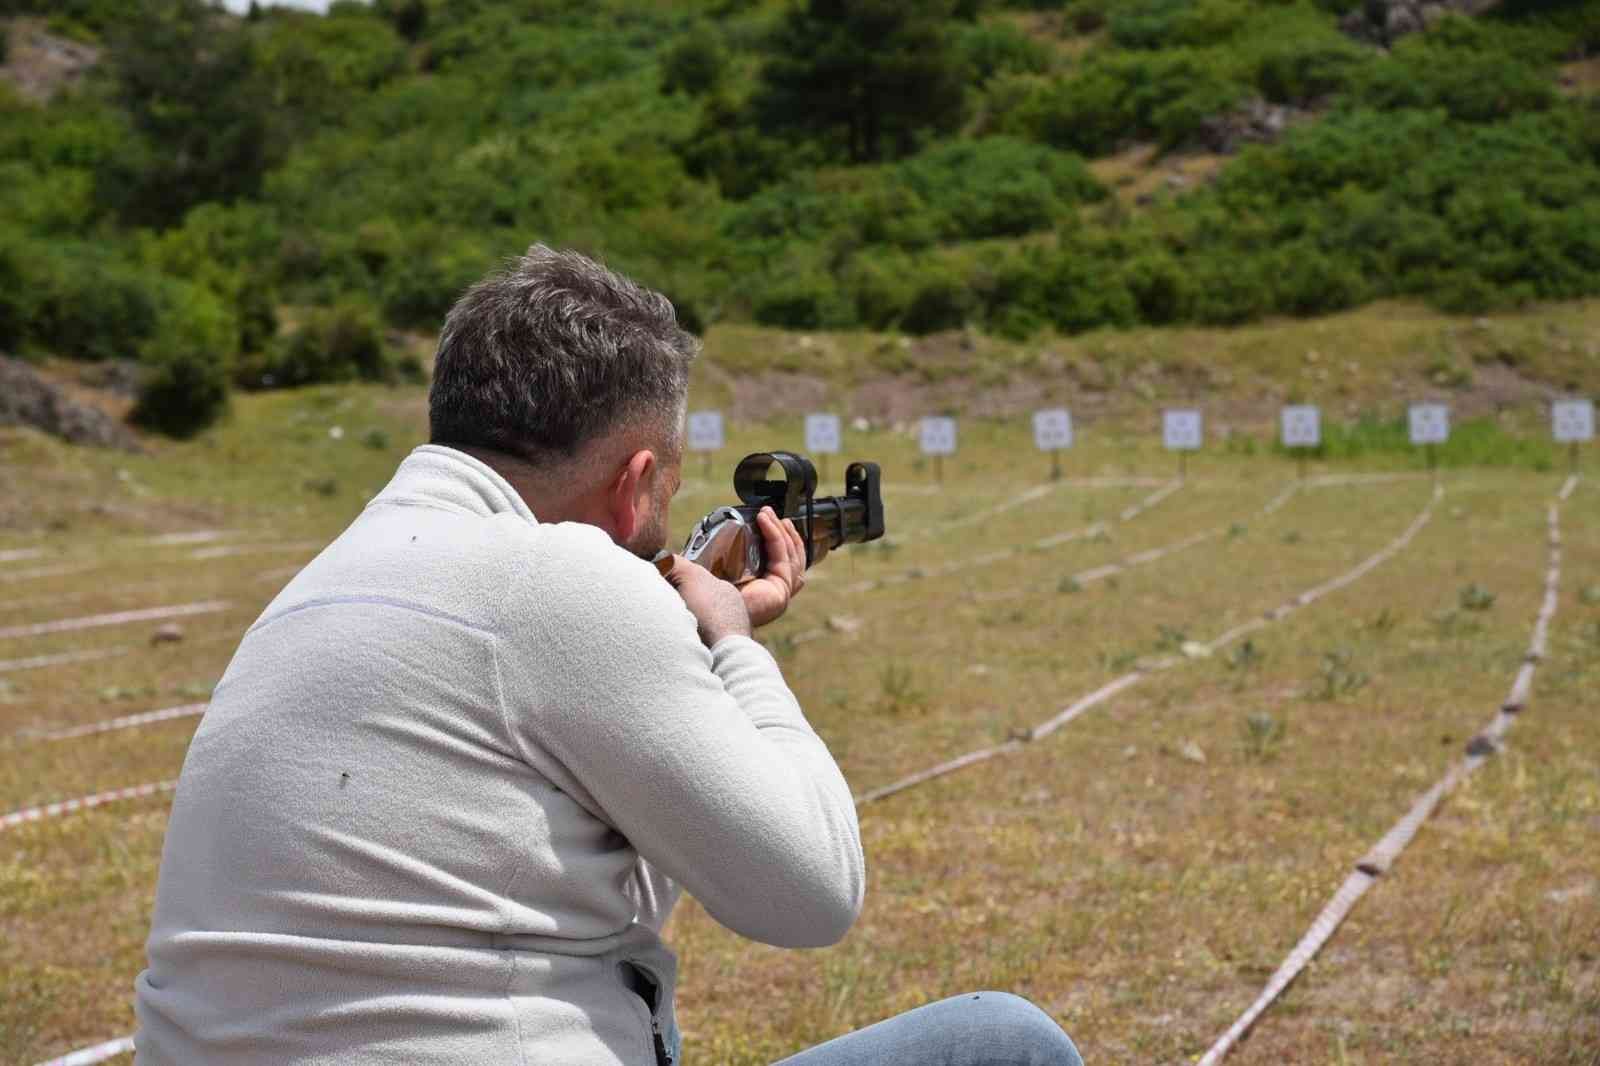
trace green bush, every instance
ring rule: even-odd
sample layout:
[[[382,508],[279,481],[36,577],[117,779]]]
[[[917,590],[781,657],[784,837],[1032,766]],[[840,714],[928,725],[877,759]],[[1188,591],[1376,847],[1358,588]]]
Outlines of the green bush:
[[[973,24],[963,27],[957,33],[958,46],[977,81],[981,83],[1003,74],[1042,73],[1050,69],[1052,56],[1047,46],[1014,26],[1003,22]]]
[[[164,290],[159,330],[143,345],[139,355],[144,366],[137,402],[129,418],[137,424],[174,437],[191,437],[212,424],[225,413],[228,403],[228,382],[236,351],[238,328],[236,321],[216,297],[198,286],[170,283]]]
[[[1507,47],[1504,37],[1464,17],[1452,16],[1443,19],[1431,32],[1401,39],[1386,59],[1368,65],[1352,87],[1352,101],[1384,110],[1443,108],[1451,117],[1470,122],[1490,122],[1520,113],[1547,109],[1558,100],[1553,82],[1537,58]]]
[[[364,304],[348,303],[333,307],[312,310],[300,324],[259,357],[241,366],[240,385],[252,388],[278,388],[351,381],[392,381],[398,374],[384,343],[382,326],[375,310]]]
[[[27,280],[24,263],[25,251],[21,240],[12,236],[0,235],[0,351],[8,354],[21,347],[26,337],[28,328],[33,316],[32,301],[33,294]]]
[[[161,295],[158,282],[136,268],[104,256],[101,250],[84,245],[66,245],[50,249],[33,243],[29,253],[33,261],[27,283],[34,289],[32,320],[28,331],[32,342],[60,356],[94,361],[132,358],[143,343],[157,334]]]
[[[976,300],[967,279],[950,264],[935,262],[925,267],[914,281],[911,297],[901,317],[900,325],[909,333],[924,334],[963,326],[976,308]]]
[[[708,26],[702,24],[689,32],[667,50],[662,59],[662,91],[666,93],[683,92],[691,96],[701,96],[716,89],[726,74],[728,58],[713,35],[714,31]]]

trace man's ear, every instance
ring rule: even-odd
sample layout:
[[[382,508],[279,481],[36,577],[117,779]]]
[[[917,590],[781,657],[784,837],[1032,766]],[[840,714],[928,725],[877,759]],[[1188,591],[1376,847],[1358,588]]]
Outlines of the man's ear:
[[[646,448],[632,454],[617,471],[607,489],[606,502],[615,540],[619,543],[626,543],[632,539],[642,524],[643,511],[649,504],[654,479],[660,469],[653,452]]]

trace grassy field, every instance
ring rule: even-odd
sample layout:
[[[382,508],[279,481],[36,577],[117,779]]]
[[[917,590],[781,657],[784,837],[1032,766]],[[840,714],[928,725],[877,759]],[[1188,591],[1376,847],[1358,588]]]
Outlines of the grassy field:
[[[1272,453],[1214,450],[1194,459],[1183,487],[1126,521],[1118,516],[1171,482],[1176,467],[1138,419],[1089,428],[1054,486],[1020,419],[964,422],[961,450],[937,484],[906,432],[847,433],[847,454],[884,463],[891,537],[829,559],[791,614],[763,634],[858,795],[972,749],[1006,742],[1130,669],[1171,662],[1043,740],[861,809],[870,880],[866,913],[841,945],[819,952],[778,951],[735,939],[687,901],[669,931],[684,960],[680,1010],[691,1063],[758,1064],[944,994],[989,987],[1027,994],[1066,1026],[1091,1062],[1189,1063],[1243,1010],[1357,859],[1447,767],[1499,703],[1522,657],[1543,587],[1545,510],[1561,472],[1457,468],[1416,540],[1363,579],[1206,656],[1200,644],[1354,567],[1392,542],[1428,506],[1433,486],[1409,458],[1382,459],[1395,478],[1344,484],[1325,476],[1378,467],[1312,464],[1311,479],[1285,500],[1296,464]],[[378,490],[423,426],[418,389],[331,388],[241,398],[235,419],[199,441],[139,457],[87,452],[14,431],[0,437],[0,630],[149,607],[225,601],[220,610],[181,619],[182,641],[151,645],[158,621],[0,637],[0,812],[177,776],[194,717],[54,742],[36,733],[204,700],[246,626],[282,584]],[[1561,603],[1529,706],[1501,754],[1458,791],[1230,1062],[1600,1063],[1600,716],[1600,478],[1590,479],[1565,504]],[[28,1063],[131,1031],[130,983],[141,966],[168,804],[152,796],[0,831],[0,1061]],[[697,459],[673,511],[677,530],[729,495],[726,476],[744,450],[799,444],[799,417],[737,424],[708,476]],[[104,657],[22,669],[18,660],[83,652]],[[211,530],[215,540],[150,543],[158,535]]]

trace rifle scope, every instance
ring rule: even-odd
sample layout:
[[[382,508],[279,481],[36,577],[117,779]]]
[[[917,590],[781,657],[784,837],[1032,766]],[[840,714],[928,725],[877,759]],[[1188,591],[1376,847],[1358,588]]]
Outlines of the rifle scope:
[[[845,495],[816,498],[817,475],[813,465],[807,458],[784,450],[747,455],[736,467],[733,486],[743,505],[719,507],[698,522],[682,553],[723,579],[738,583],[760,576],[765,570],[765,559],[756,517],[762,507],[770,506],[780,519],[792,519],[805,542],[807,567],[814,561],[817,546],[832,549],[850,543],[862,543],[883,537],[885,530],[879,465],[871,462],[851,462],[845,473]]]

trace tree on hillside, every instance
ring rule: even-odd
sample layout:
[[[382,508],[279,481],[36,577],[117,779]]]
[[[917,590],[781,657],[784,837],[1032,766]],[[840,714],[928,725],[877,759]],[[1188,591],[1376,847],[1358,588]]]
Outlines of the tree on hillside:
[[[949,28],[956,9],[953,0],[926,0],[912,5],[900,0],[804,0],[791,10],[773,39],[756,100],[757,117],[765,132],[776,136],[798,133],[823,139],[833,151],[858,164],[911,153],[922,131],[949,131],[960,123],[965,79],[964,59]]]
[[[138,158],[119,159],[104,176],[103,193],[132,222],[162,226],[175,224],[190,207],[209,200],[227,201],[257,193],[263,173],[273,161],[271,105],[258,79],[253,44],[246,30],[230,22],[202,0],[147,0],[131,7],[126,21],[113,38],[110,56],[116,94],[144,148]]]

